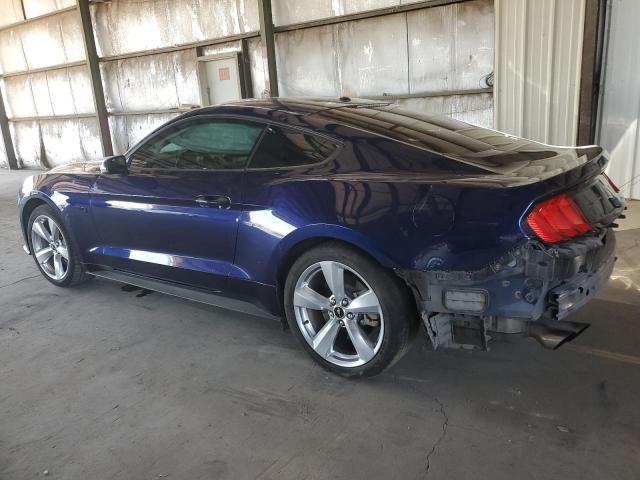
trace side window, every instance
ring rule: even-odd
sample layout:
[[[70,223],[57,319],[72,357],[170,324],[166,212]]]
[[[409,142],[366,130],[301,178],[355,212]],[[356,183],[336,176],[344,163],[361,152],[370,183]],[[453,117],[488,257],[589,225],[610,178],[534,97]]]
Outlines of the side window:
[[[303,166],[320,162],[326,159],[337,149],[337,145],[330,141],[309,133],[275,126],[269,126],[252,159],[249,168],[256,169]]]
[[[243,169],[256,142],[264,128],[262,125],[226,119],[202,119],[172,128],[164,132],[141,147],[133,154],[130,160],[130,168],[134,170],[145,169],[169,169],[200,170]]]

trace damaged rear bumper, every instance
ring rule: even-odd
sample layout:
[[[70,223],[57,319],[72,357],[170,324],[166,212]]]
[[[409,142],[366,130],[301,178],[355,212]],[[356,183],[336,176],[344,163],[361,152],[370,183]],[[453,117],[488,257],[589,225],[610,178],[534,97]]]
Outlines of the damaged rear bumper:
[[[525,242],[482,270],[473,272],[403,271],[398,273],[412,289],[420,312],[434,347],[451,347],[470,346],[486,349],[488,340],[502,334],[517,334],[536,337],[544,346],[555,348],[581,333],[586,327],[580,328],[573,322],[566,322],[566,317],[587,303],[608,280],[614,266],[615,233],[610,229],[605,229],[599,233],[555,246],[547,246],[535,240]],[[563,339],[561,332],[567,332]],[[540,338],[556,340],[544,341]]]

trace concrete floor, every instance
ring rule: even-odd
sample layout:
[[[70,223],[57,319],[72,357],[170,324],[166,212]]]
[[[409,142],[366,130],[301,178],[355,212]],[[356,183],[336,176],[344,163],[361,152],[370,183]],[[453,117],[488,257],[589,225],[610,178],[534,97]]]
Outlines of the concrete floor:
[[[327,374],[315,364],[277,323],[160,295],[123,291],[120,285],[96,280],[75,289],[58,289],[40,277],[31,258],[23,255],[16,217],[16,194],[25,173],[0,173],[0,348],[0,480],[40,478],[45,470],[52,479],[330,479],[413,479],[640,479],[640,229],[628,229],[619,233],[619,265],[607,288],[573,319],[592,323],[592,327],[573,343],[555,352],[543,350],[532,339],[518,344],[495,344],[491,352],[428,351],[423,340],[387,374],[368,381],[348,381]]]

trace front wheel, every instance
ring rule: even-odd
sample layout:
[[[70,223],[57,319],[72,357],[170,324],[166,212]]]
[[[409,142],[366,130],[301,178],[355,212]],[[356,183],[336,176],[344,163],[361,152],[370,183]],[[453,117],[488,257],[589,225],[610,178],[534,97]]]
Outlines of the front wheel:
[[[65,230],[63,224],[58,215],[49,205],[41,205],[34,209],[29,218],[28,227],[28,239],[33,257],[37,266],[44,277],[54,285],[64,287],[71,286],[86,280],[87,278],[74,246],[70,240],[70,236]]]
[[[345,376],[372,376],[380,373],[398,360],[407,349],[418,323],[412,299],[406,288],[397,277],[360,252],[336,242],[330,242],[315,248],[302,255],[291,267],[285,285],[285,309],[289,325],[304,347],[319,364],[333,372]]]

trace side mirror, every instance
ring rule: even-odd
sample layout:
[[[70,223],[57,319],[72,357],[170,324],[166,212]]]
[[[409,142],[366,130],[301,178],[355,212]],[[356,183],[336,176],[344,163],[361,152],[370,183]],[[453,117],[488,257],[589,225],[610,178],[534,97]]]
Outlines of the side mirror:
[[[100,169],[101,173],[114,174],[127,174],[127,161],[125,157],[121,155],[104,158],[102,162]]]

